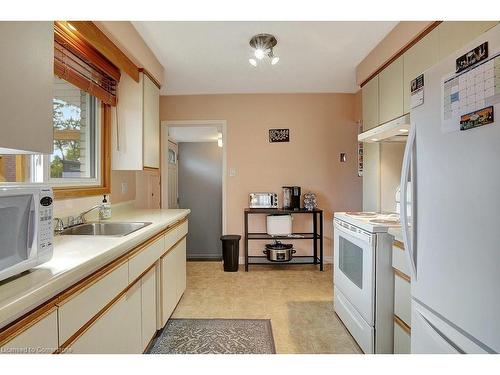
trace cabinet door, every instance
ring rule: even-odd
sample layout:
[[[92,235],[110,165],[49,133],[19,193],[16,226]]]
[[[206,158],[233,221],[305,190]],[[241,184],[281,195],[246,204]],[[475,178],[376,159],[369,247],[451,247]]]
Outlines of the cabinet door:
[[[54,74],[53,69],[54,50],[53,41],[54,37],[53,22],[0,22],[0,49],[2,53],[0,59],[0,80],[1,84],[0,97],[0,153],[14,153],[3,148],[52,154],[53,150],[52,106]]]
[[[71,344],[66,353],[83,354],[143,353],[141,331],[142,327],[141,318],[141,283],[137,282],[84,332],[75,342]]]
[[[159,108],[159,89],[147,75],[143,75],[143,98],[144,102],[143,115],[144,130],[143,147],[143,163],[145,167],[159,168],[160,164],[159,157],[160,151],[160,131]]]
[[[401,116],[403,115],[403,58],[399,57],[387,67],[379,74],[379,123],[381,124]]]
[[[112,170],[143,170],[143,165],[143,82],[142,84],[143,75],[139,74],[139,84],[126,74],[122,74],[118,86],[118,100],[117,107],[111,108],[112,120]]]
[[[161,282],[162,326],[166,324],[176,306],[178,297],[177,288],[177,278],[176,271],[177,273],[175,258],[176,260],[175,248],[174,248],[161,258]]]
[[[186,288],[186,237],[176,246],[176,255],[177,281],[177,296],[178,302],[182,296]]]
[[[156,332],[156,312],[157,308],[156,303],[156,270],[154,266],[147,274],[143,276],[141,281],[142,295],[142,349],[145,350]]]
[[[438,29],[436,28],[427,35],[411,48],[403,54],[403,59],[404,63],[403,72],[403,96],[404,104],[403,113],[409,113],[410,109],[410,82],[427,69],[438,63],[439,59],[439,40]]]
[[[441,60],[462,47],[467,43],[497,24],[498,24],[498,21],[445,21],[437,27],[439,34],[439,59]]]
[[[395,274],[394,279],[394,314],[398,316],[401,320],[409,326],[411,326],[411,284],[407,281]]]
[[[394,323],[394,354],[411,354],[411,337],[409,333],[398,324]]]
[[[49,354],[56,351],[58,347],[57,320],[57,311],[54,307],[54,309],[27,329],[0,346],[0,353],[25,354]]]
[[[362,100],[363,130],[365,131],[370,129],[379,125],[379,79],[378,75],[364,85],[362,89]]]
[[[363,150],[364,165],[363,170],[363,211],[380,211],[381,203],[381,198],[380,163],[380,143],[363,143]]]

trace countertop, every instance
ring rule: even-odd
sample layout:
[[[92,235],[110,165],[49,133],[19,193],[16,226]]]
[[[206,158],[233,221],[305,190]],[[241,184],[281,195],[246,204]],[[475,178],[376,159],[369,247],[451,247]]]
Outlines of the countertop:
[[[395,240],[402,242],[403,242],[402,229],[401,227],[392,227],[388,229],[388,233],[394,236]]]
[[[161,231],[171,224],[184,218],[191,212],[187,209],[131,209],[112,216],[109,221],[134,221],[151,222],[153,223],[124,237],[84,236],[55,236],[53,257],[50,261],[36,267],[22,274],[0,282],[0,328],[6,325],[69,287],[112,261]]]

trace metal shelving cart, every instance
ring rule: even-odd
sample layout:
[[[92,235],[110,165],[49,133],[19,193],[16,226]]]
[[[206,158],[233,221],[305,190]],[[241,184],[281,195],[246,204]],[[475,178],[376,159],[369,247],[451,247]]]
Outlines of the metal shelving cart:
[[[312,264],[320,266],[320,271],[323,271],[323,211],[319,209],[311,211],[303,209],[297,210],[275,209],[265,209],[259,208],[257,209],[247,208],[244,210],[245,242],[245,271],[248,271],[248,265],[283,265]],[[248,216],[252,214],[277,215],[278,214],[308,214],[312,215],[313,220],[313,231],[309,233],[293,233],[292,236],[272,236],[265,233],[253,233],[248,231]],[[284,262],[277,262],[269,261],[266,256],[248,256],[248,245],[250,240],[312,240],[313,244],[313,253],[309,256],[294,256],[290,261]]]

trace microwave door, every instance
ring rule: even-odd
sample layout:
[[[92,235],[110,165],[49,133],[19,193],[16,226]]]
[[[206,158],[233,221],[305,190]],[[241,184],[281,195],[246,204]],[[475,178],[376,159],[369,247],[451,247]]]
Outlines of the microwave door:
[[[35,208],[32,195],[19,195],[17,196],[4,196],[0,197],[0,272],[16,264],[29,259],[35,236]]]

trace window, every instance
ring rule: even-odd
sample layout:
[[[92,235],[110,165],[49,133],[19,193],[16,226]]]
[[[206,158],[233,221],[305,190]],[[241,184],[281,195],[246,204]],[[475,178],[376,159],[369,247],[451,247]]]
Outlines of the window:
[[[99,151],[100,147],[100,110],[101,104],[97,98],[65,81],[55,76],[54,83],[53,116],[54,136],[54,153],[46,159],[48,181],[54,184],[67,185],[81,184],[100,185]]]

